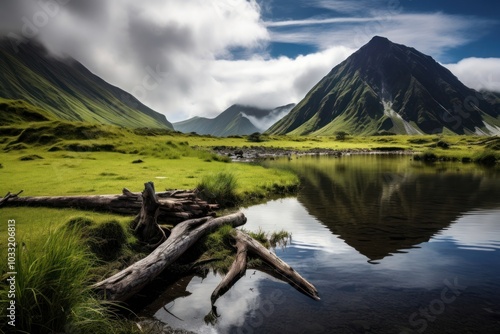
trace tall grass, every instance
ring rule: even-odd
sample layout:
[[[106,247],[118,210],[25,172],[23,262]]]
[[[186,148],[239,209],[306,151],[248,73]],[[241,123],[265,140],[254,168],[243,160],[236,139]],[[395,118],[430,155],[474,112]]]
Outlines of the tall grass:
[[[202,196],[213,202],[220,204],[221,206],[228,207],[236,205],[239,200],[236,192],[237,184],[236,176],[230,172],[218,172],[214,174],[209,174],[202,177],[201,182],[197,185],[197,189],[200,191]]]
[[[47,233],[45,243],[26,244],[17,248],[16,257],[16,330],[21,333],[117,333],[123,329],[122,325],[118,325],[103,303],[93,297],[89,287],[92,276],[91,272],[93,256],[82,244],[80,236],[68,229],[59,229]],[[0,298],[3,305],[7,300],[7,286],[0,285]]]

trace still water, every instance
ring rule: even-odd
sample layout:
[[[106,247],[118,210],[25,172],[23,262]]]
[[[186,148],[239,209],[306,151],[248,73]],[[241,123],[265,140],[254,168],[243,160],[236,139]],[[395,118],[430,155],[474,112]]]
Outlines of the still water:
[[[222,277],[210,274],[207,278],[186,277],[167,289],[164,294],[178,293],[179,298],[160,298],[148,307],[149,313],[173,326],[201,333],[500,333],[500,170],[484,169],[474,165],[450,164],[427,165],[413,161],[408,157],[372,156],[348,156],[343,158],[306,157],[274,161],[269,163],[294,170],[301,176],[302,188],[297,198],[286,198],[242,209],[249,220],[244,229],[272,231],[284,229],[292,233],[292,242],[284,249],[277,248],[274,252],[318,288],[321,300],[315,302],[288,285],[258,271],[248,270],[245,276],[215,304],[220,316],[214,324],[207,324],[204,319],[210,311],[210,295]]]

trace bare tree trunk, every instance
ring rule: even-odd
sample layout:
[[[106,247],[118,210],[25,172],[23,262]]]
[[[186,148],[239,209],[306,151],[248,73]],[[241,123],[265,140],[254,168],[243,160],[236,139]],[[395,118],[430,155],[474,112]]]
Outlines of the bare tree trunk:
[[[142,194],[142,205],[140,213],[135,219],[134,223],[135,225],[134,230],[135,234],[140,240],[149,244],[153,249],[167,238],[164,232],[157,223],[157,218],[159,210],[160,204],[157,199],[155,192],[154,185],[151,181],[147,183],[145,183],[145,188]]]
[[[146,257],[118,273],[92,286],[105,299],[116,301],[124,301],[139,291],[147,284],[155,278],[168,266],[176,260],[204,235],[223,225],[228,224],[234,227],[243,225],[246,221],[246,217],[241,213],[237,213],[217,218],[209,217],[184,221],[173,228],[170,237]]]
[[[124,187],[122,195],[99,195],[77,196],[50,196],[28,197],[18,197],[19,193],[15,194],[8,193],[4,198],[0,199],[0,206],[21,206],[63,208],[72,208],[86,210],[110,212],[131,215],[136,215],[140,213],[142,205],[142,198],[141,193],[133,193]],[[188,219],[198,218],[212,215],[216,215],[213,210],[219,207],[213,204],[209,204],[197,197],[196,191],[177,190],[156,193],[157,199],[159,203],[158,223],[170,224],[174,225]]]

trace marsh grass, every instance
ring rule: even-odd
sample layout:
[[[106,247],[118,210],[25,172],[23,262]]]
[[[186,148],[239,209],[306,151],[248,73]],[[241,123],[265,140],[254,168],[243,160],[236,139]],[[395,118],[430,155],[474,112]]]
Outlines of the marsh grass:
[[[121,332],[124,326],[113,319],[113,315],[103,303],[93,297],[89,287],[92,279],[91,269],[95,258],[83,244],[78,234],[71,230],[61,229],[52,230],[45,235],[45,243],[18,243],[16,255],[16,329],[25,333],[115,333]],[[3,304],[7,301],[7,294],[6,285],[1,285],[0,295]]]
[[[225,207],[235,206],[240,201],[236,192],[238,184],[237,179],[234,173],[223,171],[212,174],[205,175],[197,186],[197,189],[201,192],[202,196],[215,203],[217,203]]]

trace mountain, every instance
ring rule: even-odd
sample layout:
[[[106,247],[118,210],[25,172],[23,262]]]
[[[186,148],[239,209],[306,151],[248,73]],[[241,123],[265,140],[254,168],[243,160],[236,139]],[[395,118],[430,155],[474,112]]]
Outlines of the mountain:
[[[126,127],[137,128],[141,127],[174,129],[165,116],[145,106],[130,94],[108,83],[92,73],[80,63],[73,59],[59,59],[51,55],[41,46],[32,42],[20,43],[3,38],[0,42],[0,122],[7,124],[26,121],[57,120],[80,121],[94,123],[111,124]]]
[[[453,133],[458,134],[500,134],[500,103],[484,97],[481,93],[467,87],[458,80],[453,74],[430,57],[412,48],[393,43],[385,38],[376,36],[368,43],[336,67],[316,85],[290,113],[271,127],[267,132],[272,134],[317,135],[331,135],[341,130],[351,134],[368,135],[384,132],[403,134]]]
[[[213,119],[201,117],[194,117],[184,121],[173,123],[175,130],[187,133],[190,132],[195,132],[199,134],[207,134],[216,136],[245,135],[251,134],[257,132],[263,132],[274,122],[282,117],[293,108],[294,104],[278,107],[274,109],[263,109],[235,104],[230,107]]]

